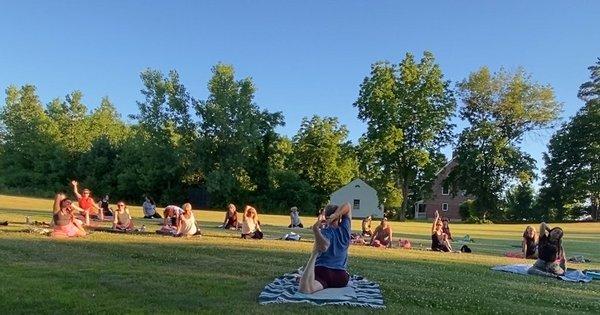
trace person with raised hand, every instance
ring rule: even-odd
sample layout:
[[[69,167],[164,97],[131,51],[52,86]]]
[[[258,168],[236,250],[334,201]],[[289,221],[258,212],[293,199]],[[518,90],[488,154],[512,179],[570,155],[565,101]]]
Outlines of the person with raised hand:
[[[313,293],[328,288],[338,288],[347,286],[349,279],[349,275],[347,271],[348,255],[348,250],[350,243],[351,235],[351,222],[352,216],[350,203],[346,203],[341,205],[327,205],[322,213],[325,220],[318,219],[312,227],[315,238],[313,249],[300,280],[299,291],[303,293]]]
[[[97,216],[101,221],[104,220],[104,215],[102,211],[94,201],[91,195],[91,190],[87,189],[88,188],[83,189],[82,193],[79,192],[78,182],[72,179],[71,183],[74,193],[77,198],[79,208],[83,209],[84,221],[86,226],[90,226],[90,216]],[[98,214],[95,212],[98,211]]]
[[[76,206],[62,193],[56,194],[53,206],[53,223],[54,227],[51,235],[54,237],[77,237],[86,236],[87,234],[82,225],[82,222],[74,218],[73,211],[84,211]]]
[[[449,252],[453,250],[449,241],[448,235],[443,232],[443,223],[441,219],[437,210],[435,212],[435,216],[432,227],[431,232],[432,243],[431,248],[434,252],[435,251]]]

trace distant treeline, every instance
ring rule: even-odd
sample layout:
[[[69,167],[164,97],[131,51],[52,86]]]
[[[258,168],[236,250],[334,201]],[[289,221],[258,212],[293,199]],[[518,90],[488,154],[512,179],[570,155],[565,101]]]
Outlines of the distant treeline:
[[[493,219],[548,218],[563,219],[586,212],[598,211],[598,138],[599,65],[592,66],[592,80],[583,85],[579,95],[587,104],[553,136],[545,162],[543,186],[536,197],[531,186],[535,161],[519,147],[525,133],[551,126],[557,120],[561,105],[555,100],[551,87],[534,83],[524,71],[491,73],[485,66],[454,86],[443,75],[431,53],[425,52],[419,61],[409,54],[398,64],[376,62],[359,88],[357,100],[354,104],[368,129],[355,146],[348,139],[348,130],[336,117],[305,117],[298,132],[291,138],[278,134],[275,128],[284,125],[284,114],[261,109],[254,101],[255,86],[250,78],[236,79],[232,65],[217,64],[208,85],[209,96],[204,100],[196,99],[187,92],[175,70],[166,74],[150,69],[141,72],[142,88],[137,114],[126,124],[107,96],[91,112],[82,101],[82,92],[76,91],[43,105],[33,85],[7,87],[5,104],[0,109],[0,190],[4,192],[43,196],[48,196],[59,190],[69,190],[68,181],[75,179],[99,196],[108,194],[113,198],[139,203],[145,194],[163,205],[191,200],[198,206],[221,207],[228,203],[256,205],[262,212],[285,213],[293,205],[308,213],[313,212],[327,202],[329,194],[354,178],[360,177],[375,187],[390,216],[405,218],[415,202],[428,196],[437,171],[446,161],[439,149],[453,143],[459,164],[448,180],[454,191],[464,191],[476,198],[466,216]],[[457,135],[449,119],[457,114],[470,125]],[[463,101],[457,112],[457,96]]]

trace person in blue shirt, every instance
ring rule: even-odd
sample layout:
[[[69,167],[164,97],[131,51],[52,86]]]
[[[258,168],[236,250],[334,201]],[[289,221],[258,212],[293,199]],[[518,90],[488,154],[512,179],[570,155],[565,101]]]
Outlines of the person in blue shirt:
[[[314,247],[303,274],[300,280],[299,291],[303,293],[313,293],[328,288],[336,288],[345,287],[348,283],[349,279],[349,275],[347,271],[348,249],[350,244],[351,235],[351,221],[352,217],[350,204],[346,203],[342,205],[327,205],[323,211],[325,220],[319,219],[312,227],[315,237]]]

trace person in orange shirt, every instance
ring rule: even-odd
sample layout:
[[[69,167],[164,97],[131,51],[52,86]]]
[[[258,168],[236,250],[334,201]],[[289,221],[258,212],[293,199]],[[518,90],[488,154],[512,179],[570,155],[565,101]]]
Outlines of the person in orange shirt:
[[[90,225],[90,216],[97,216],[100,220],[104,220],[103,212],[96,204],[91,196],[91,191],[87,188],[82,191],[83,195],[79,193],[78,184],[74,179],[71,183],[73,187],[74,193],[77,198],[79,207],[83,210],[83,214],[85,217],[85,225],[88,226]]]

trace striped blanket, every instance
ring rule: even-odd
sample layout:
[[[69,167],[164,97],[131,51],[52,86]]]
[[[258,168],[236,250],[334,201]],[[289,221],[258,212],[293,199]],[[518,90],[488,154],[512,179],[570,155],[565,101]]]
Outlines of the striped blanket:
[[[536,274],[545,275],[555,278],[570,282],[580,282],[587,283],[592,281],[592,277],[578,270],[568,268],[564,275],[560,276],[555,276],[551,274],[543,272],[539,272]],[[513,265],[502,265],[491,268],[493,270],[519,274],[526,275],[530,275],[529,270],[532,266],[528,264],[515,264]]]
[[[259,304],[264,305],[274,303],[307,303],[318,306],[327,305],[339,305],[354,306],[376,308],[385,308],[382,294],[379,285],[360,276],[356,275],[351,276],[348,286],[343,288],[330,288],[311,294],[305,294],[298,291],[298,282],[301,276],[301,268],[296,271],[291,273],[287,273],[265,286],[259,297]]]

